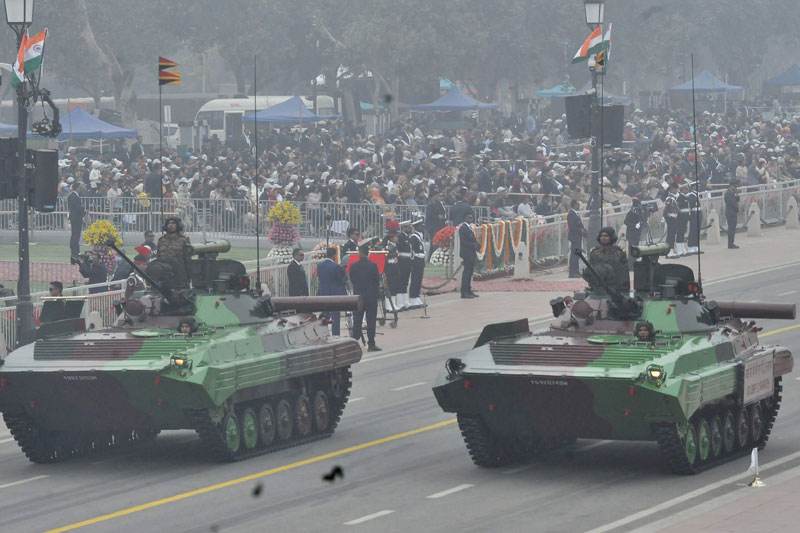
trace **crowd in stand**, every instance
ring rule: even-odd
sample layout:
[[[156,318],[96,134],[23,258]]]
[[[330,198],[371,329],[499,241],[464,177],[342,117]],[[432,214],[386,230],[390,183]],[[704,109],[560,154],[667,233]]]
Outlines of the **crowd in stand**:
[[[217,221],[242,216],[240,204],[252,212],[255,198],[272,203],[286,199],[305,203],[307,219],[320,228],[328,202],[406,206],[429,215],[426,229],[430,236],[448,220],[458,223],[445,207],[461,205],[455,212],[462,218],[465,205],[485,207],[496,218],[548,216],[568,212],[571,200],[578,200],[584,208],[590,193],[590,150],[588,144],[568,138],[565,115],[554,119],[518,114],[506,118],[499,115],[480,120],[469,130],[449,131],[434,130],[432,116],[418,115],[395,122],[393,128],[382,137],[368,135],[364,127],[350,127],[339,122],[307,127],[275,129],[259,133],[257,166],[253,134],[249,130],[222,143],[215,137],[205,140],[201,149],[181,153],[136,143],[95,159],[78,157],[72,148],[61,161],[61,193],[77,190],[81,197],[106,197],[109,210],[121,211],[123,197],[138,197],[145,208],[149,198],[164,198],[174,203],[179,214],[189,215],[195,201],[209,199],[222,206]],[[603,204],[626,206],[634,198],[665,198],[669,183],[694,180],[696,168],[702,190],[725,186],[733,179],[742,185],[765,184],[800,178],[800,116],[780,112],[770,119],[730,105],[728,114],[704,112],[696,117],[698,149],[696,165],[691,112],[667,110],[627,111],[623,148],[603,151]]]

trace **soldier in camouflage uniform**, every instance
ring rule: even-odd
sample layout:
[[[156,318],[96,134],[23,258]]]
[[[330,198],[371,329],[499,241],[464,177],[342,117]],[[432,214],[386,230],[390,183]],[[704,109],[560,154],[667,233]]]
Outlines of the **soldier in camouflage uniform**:
[[[175,288],[188,288],[189,284],[189,275],[191,271],[191,257],[190,240],[188,235],[182,233],[183,229],[183,225],[179,217],[170,217],[166,219],[163,229],[166,233],[158,239],[157,248],[157,255],[159,259],[170,259],[175,263],[177,268],[175,272]]]
[[[590,262],[599,259],[604,259],[618,261],[627,269],[627,257],[622,248],[616,245],[617,239],[616,233],[614,229],[610,227],[603,227],[598,234],[597,240],[600,245],[591,250],[589,257]]]

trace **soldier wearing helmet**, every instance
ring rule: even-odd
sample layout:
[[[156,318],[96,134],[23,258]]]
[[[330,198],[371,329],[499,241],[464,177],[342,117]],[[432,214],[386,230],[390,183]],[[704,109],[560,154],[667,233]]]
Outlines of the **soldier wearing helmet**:
[[[172,259],[176,265],[175,278],[176,287],[183,288],[188,287],[189,276],[191,272],[191,255],[190,240],[188,236],[182,233],[183,229],[183,225],[179,217],[168,217],[165,221],[163,228],[165,234],[158,239],[157,250],[157,257],[160,259]]]
[[[599,245],[591,250],[589,257],[590,261],[601,259],[617,261],[627,268],[627,257],[625,252],[616,244],[617,238],[615,230],[610,227],[605,227],[600,230],[597,239]]]

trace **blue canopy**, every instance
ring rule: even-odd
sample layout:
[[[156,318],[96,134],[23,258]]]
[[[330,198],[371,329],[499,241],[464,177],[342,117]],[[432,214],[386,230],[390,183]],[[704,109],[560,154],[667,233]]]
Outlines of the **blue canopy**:
[[[0,123],[0,133],[12,133],[16,134],[17,132],[17,125],[13,125],[2,123]]]
[[[566,80],[560,84],[549,89],[541,90],[536,92],[534,96],[548,98],[563,98],[563,97],[575,94],[576,90],[574,86],[567,80]]]
[[[460,87],[454,86],[445,94],[433,102],[428,104],[412,105],[410,109],[420,111],[461,111],[480,110],[499,109],[499,104],[493,103],[483,103],[479,102],[470,96],[463,93]]]
[[[103,121],[93,116],[80,107],[76,107],[67,115],[60,118],[60,123],[63,131],[58,135],[57,140],[80,139],[115,139],[136,138],[138,134],[137,130],[122,128]],[[34,136],[30,132],[28,136]]]
[[[307,123],[329,120],[341,119],[341,115],[316,115],[307,108],[299,96],[295,96],[281,103],[254,113],[246,113],[243,120],[247,123],[285,123],[289,124]]]
[[[781,86],[791,86],[800,85],[800,66],[794,64],[784,72],[764,82],[766,85]]]
[[[708,71],[704,70],[694,78],[694,88],[695,92],[704,94],[734,92],[742,91],[742,86],[731,85],[717,78]],[[669,92],[674,93],[691,93],[692,89],[692,79],[670,89]]]

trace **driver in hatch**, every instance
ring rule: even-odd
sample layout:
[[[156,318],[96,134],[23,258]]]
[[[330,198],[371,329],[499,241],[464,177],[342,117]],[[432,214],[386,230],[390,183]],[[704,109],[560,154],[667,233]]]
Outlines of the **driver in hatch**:
[[[190,318],[185,318],[180,321],[178,327],[178,331],[182,334],[187,336],[191,336],[197,329],[197,325],[194,319]]]
[[[646,321],[637,323],[635,329],[635,334],[637,341],[646,342],[654,342],[655,338],[655,331],[652,323]]]
[[[589,258],[590,262],[600,259],[606,259],[618,262],[627,268],[627,257],[622,248],[616,245],[617,239],[616,233],[614,229],[610,227],[605,227],[600,230],[597,239],[600,246],[595,247],[590,251]]]

